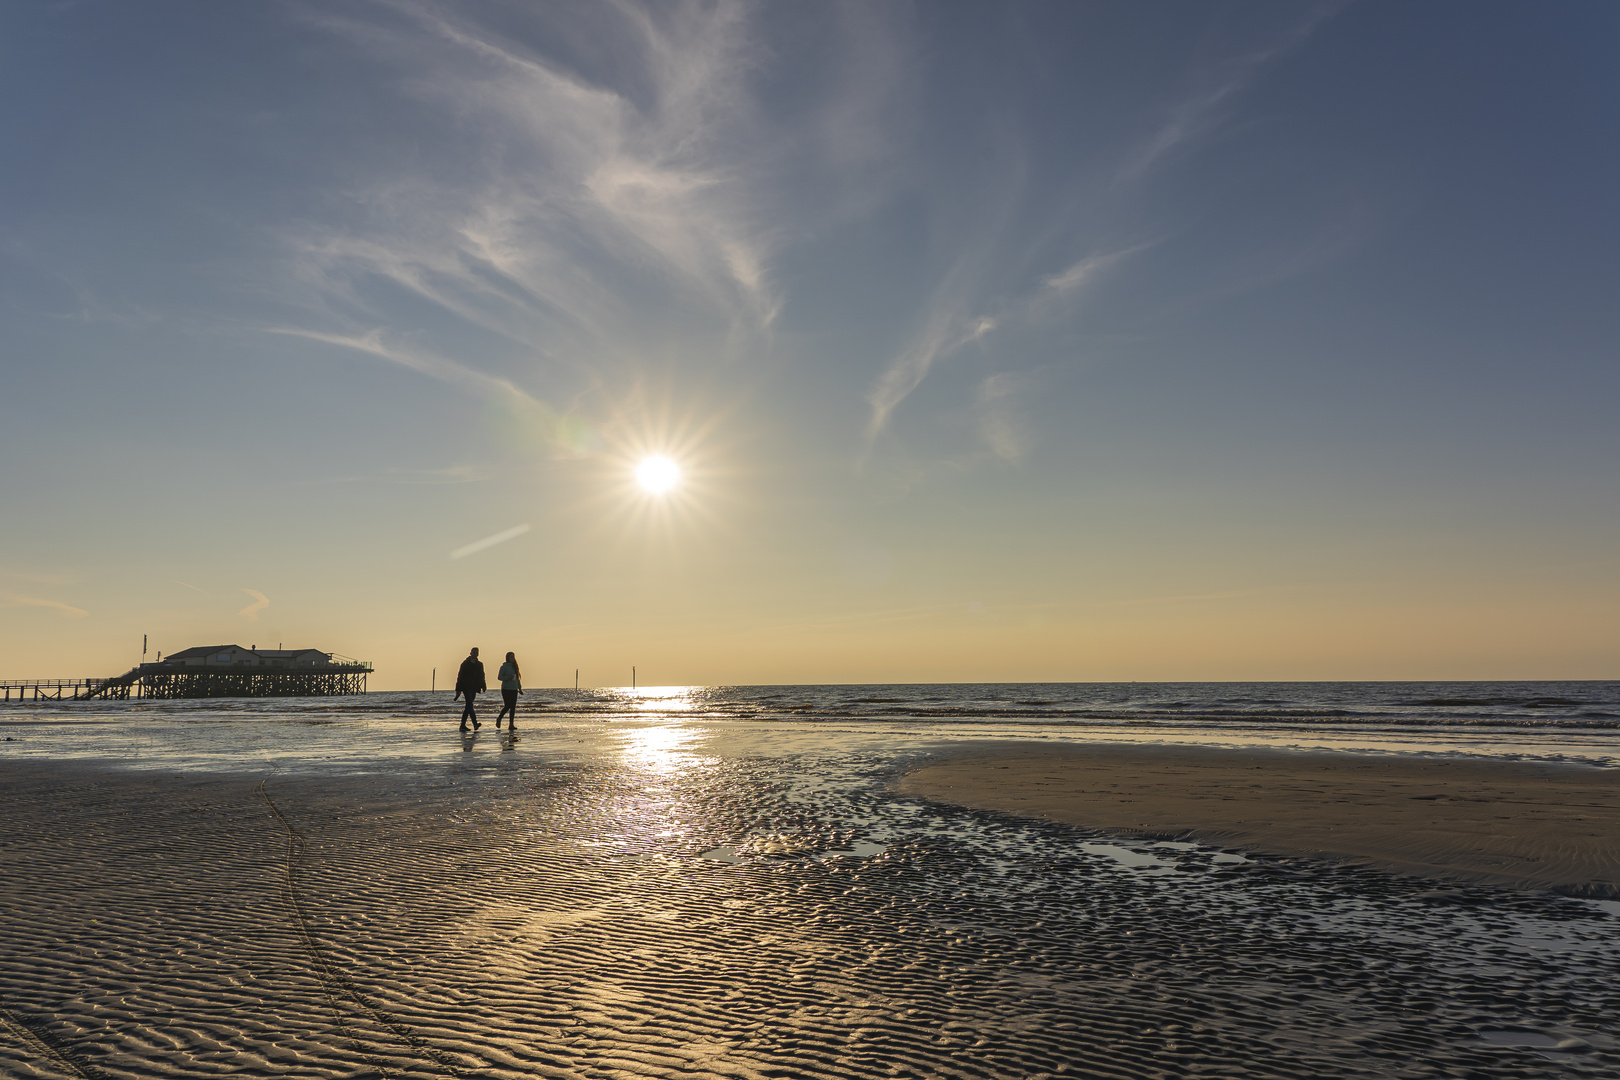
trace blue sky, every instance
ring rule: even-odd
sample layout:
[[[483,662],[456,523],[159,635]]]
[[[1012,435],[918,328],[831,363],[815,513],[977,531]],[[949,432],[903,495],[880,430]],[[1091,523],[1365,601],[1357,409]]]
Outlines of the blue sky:
[[[632,662],[658,682],[1089,679],[1609,677],[1615,675],[1617,230],[1620,14],[1609,4],[1436,3],[581,4],[34,4],[0,14],[0,456],[0,639],[15,675],[111,673],[137,657],[141,633],[168,651],[216,641],[313,645],[375,660],[380,686],[418,686],[473,645],[530,656],[542,682],[622,683]],[[654,498],[631,482],[637,460],[666,453],[685,470],[677,490]]]

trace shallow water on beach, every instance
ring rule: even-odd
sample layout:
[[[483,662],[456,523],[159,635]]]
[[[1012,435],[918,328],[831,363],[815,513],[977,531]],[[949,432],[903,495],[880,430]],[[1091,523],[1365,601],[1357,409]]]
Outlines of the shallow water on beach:
[[[610,688],[526,691],[521,702],[525,726],[703,732],[768,748],[817,745],[826,742],[898,749],[966,739],[1096,741],[1504,757],[1620,765],[1620,682],[1509,683],[1017,684]],[[444,734],[460,714],[449,692],[407,691],[344,697],[0,703],[0,761],[16,756],[116,758],[132,765],[196,768],[367,768],[398,760],[430,760],[445,752]],[[486,721],[498,711],[498,698],[479,702]]]
[[[0,716],[3,886],[9,927],[0,938],[0,1076],[265,1076],[1144,1077],[1619,1076],[1620,916],[1601,903],[1433,883],[1300,860],[1248,858],[1185,842],[1155,842],[928,802],[893,790],[904,769],[961,752],[965,741],[1096,739],[1613,760],[1600,732],[1450,725],[1115,724],[726,715],[671,703],[682,691],[616,692],[602,710],[526,708],[517,738],[492,726],[462,737],[448,694],[270,702],[154,702],[14,708]]]

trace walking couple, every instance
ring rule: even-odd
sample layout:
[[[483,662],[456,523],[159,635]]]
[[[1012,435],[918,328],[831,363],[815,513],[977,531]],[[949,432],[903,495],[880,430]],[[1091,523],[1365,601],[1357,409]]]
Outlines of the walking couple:
[[[457,677],[455,699],[464,697],[465,703],[459,730],[467,731],[469,719],[474,730],[482,726],[476,716],[474,702],[477,694],[487,689],[484,666],[478,658],[479,650],[475,646],[461,665]],[[496,721],[497,730],[501,725],[501,719],[510,714],[510,727],[515,729],[517,697],[521,691],[520,670],[513,652],[508,652],[504,663],[497,673],[504,702]]]

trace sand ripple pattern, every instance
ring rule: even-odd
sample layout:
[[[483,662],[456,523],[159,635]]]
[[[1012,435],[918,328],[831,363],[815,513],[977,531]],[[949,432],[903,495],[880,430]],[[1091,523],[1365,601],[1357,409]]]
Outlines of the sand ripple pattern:
[[[511,756],[494,765],[437,766],[399,775],[242,779],[37,768],[4,776],[0,842],[0,1075],[22,1077],[937,1077],[1527,1077],[1620,1075],[1620,1046],[1613,1040],[1620,920],[1580,901],[1453,889],[1300,863],[1240,863],[1192,846],[1120,846],[1081,830],[929,805],[888,791],[895,761],[855,756],[814,761]]]

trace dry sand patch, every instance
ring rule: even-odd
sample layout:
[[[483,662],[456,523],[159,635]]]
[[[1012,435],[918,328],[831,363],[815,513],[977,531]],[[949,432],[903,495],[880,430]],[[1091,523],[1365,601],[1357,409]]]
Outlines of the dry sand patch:
[[[1422,759],[1279,751],[1114,745],[1049,747],[1036,754],[1021,745],[914,770],[903,779],[900,791],[980,809],[992,809],[1120,833],[1184,837],[1264,853],[1311,856],[1424,876],[1555,890],[1573,895],[1620,896],[1620,770],[1475,759]]]

